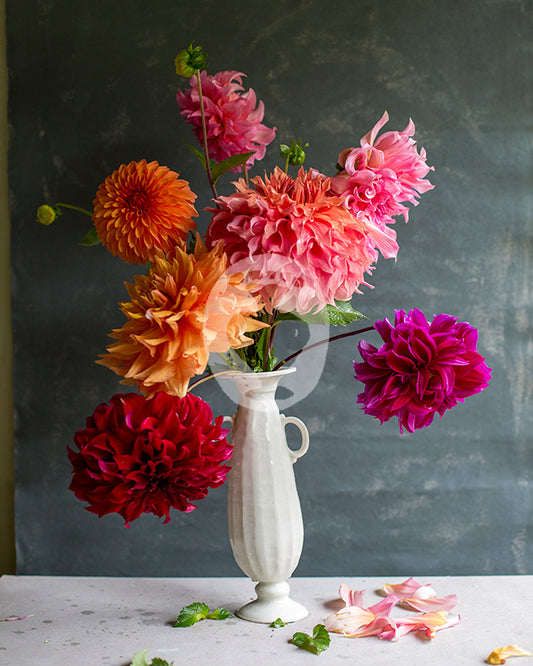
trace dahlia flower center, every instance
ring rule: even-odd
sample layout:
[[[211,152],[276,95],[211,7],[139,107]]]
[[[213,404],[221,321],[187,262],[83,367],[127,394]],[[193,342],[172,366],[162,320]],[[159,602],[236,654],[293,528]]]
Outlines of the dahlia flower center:
[[[145,191],[132,191],[128,196],[126,201],[126,205],[133,211],[138,215],[146,214],[149,210],[149,197]]]

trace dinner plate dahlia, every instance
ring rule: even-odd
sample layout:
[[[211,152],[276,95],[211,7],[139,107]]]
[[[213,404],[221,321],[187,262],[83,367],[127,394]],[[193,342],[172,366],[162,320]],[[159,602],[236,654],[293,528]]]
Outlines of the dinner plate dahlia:
[[[436,413],[441,416],[460,401],[486,388],[490,378],[490,370],[476,348],[478,331],[468,323],[458,322],[458,318],[445,314],[436,315],[430,324],[421,310],[413,309],[407,314],[402,310],[397,310],[394,327],[387,319],[376,322],[374,327],[385,343],[378,349],[364,340],[357,345],[364,362],[354,362],[355,378],[365,384],[365,389],[356,400],[363,405],[363,411],[378,418],[382,423],[396,415],[402,433],[404,428],[409,432],[430,425]]]
[[[222,416],[214,420],[209,404],[191,393],[180,399],[161,392],[150,400],[136,393],[115,394],[109,402],[100,404],[86,422],[86,427],[74,435],[75,449],[68,447],[68,456],[73,468],[73,477],[69,487],[79,499],[88,503],[87,510],[100,516],[116,512],[124,518],[126,527],[143,513],[151,513],[170,522],[170,508],[189,513],[197,507],[192,503],[205,497],[209,489],[222,485],[230,468],[224,464],[231,456],[232,448],[227,439],[227,431],[222,428]]]

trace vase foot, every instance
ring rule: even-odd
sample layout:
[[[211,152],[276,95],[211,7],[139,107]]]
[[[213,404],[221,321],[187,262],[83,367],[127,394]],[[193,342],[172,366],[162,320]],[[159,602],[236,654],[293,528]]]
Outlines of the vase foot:
[[[289,597],[290,588],[287,582],[268,583],[260,582],[255,587],[257,599],[245,605],[236,612],[236,615],[242,619],[259,623],[270,623],[280,618],[284,623],[294,622],[303,619],[309,614],[307,609],[301,604],[295,601]]]

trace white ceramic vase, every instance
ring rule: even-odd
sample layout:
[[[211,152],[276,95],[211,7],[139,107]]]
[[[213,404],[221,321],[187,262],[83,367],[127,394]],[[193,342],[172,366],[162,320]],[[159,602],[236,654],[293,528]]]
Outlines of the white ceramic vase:
[[[234,447],[228,479],[228,516],[229,536],[235,560],[242,571],[252,580],[257,582],[255,590],[258,597],[238,610],[237,615],[243,619],[257,622],[270,623],[278,618],[286,622],[293,622],[308,616],[308,609],[289,597],[289,586],[287,582],[298,564],[303,545],[303,521],[292,464],[308,450],[309,440],[307,428],[298,418],[281,415],[274,397],[278,383],[287,373],[295,372],[295,367],[278,371],[265,373],[237,373],[231,377],[239,393],[238,411],[231,417],[225,417],[231,424],[230,440]],[[288,446],[284,429],[287,424],[294,424],[301,432],[302,442],[299,450],[291,450]]]

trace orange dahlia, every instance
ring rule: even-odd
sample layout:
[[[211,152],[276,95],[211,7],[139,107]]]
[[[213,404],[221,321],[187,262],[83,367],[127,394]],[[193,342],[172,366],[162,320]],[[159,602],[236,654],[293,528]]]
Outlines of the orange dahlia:
[[[244,334],[265,327],[263,323],[251,317],[263,307],[260,299],[249,294],[254,285],[244,284],[244,274],[226,275],[227,259],[220,242],[209,252],[198,236],[194,254],[188,254],[183,243],[166,255],[161,252],[156,254],[147,275],[135,276],[135,284],[126,284],[131,301],[121,303],[121,309],[128,319],[122,328],[114,330],[110,336],[118,340],[107,347],[107,352],[98,362],[124,378],[122,383],[134,385],[148,398],[160,391],[182,397],[187,391],[189,380],[206,369],[210,352],[224,353],[230,348],[242,348],[254,342]]]
[[[93,218],[97,233],[104,246],[114,255],[129,263],[139,264],[151,261],[158,249],[168,252],[172,250],[176,244],[186,238],[188,232],[196,227],[192,217],[198,214],[193,204],[197,196],[191,191],[187,181],[179,179],[179,174],[153,161],[149,163],[144,160],[126,165],[122,165],[115,171],[100,185],[93,203],[94,207]]]

